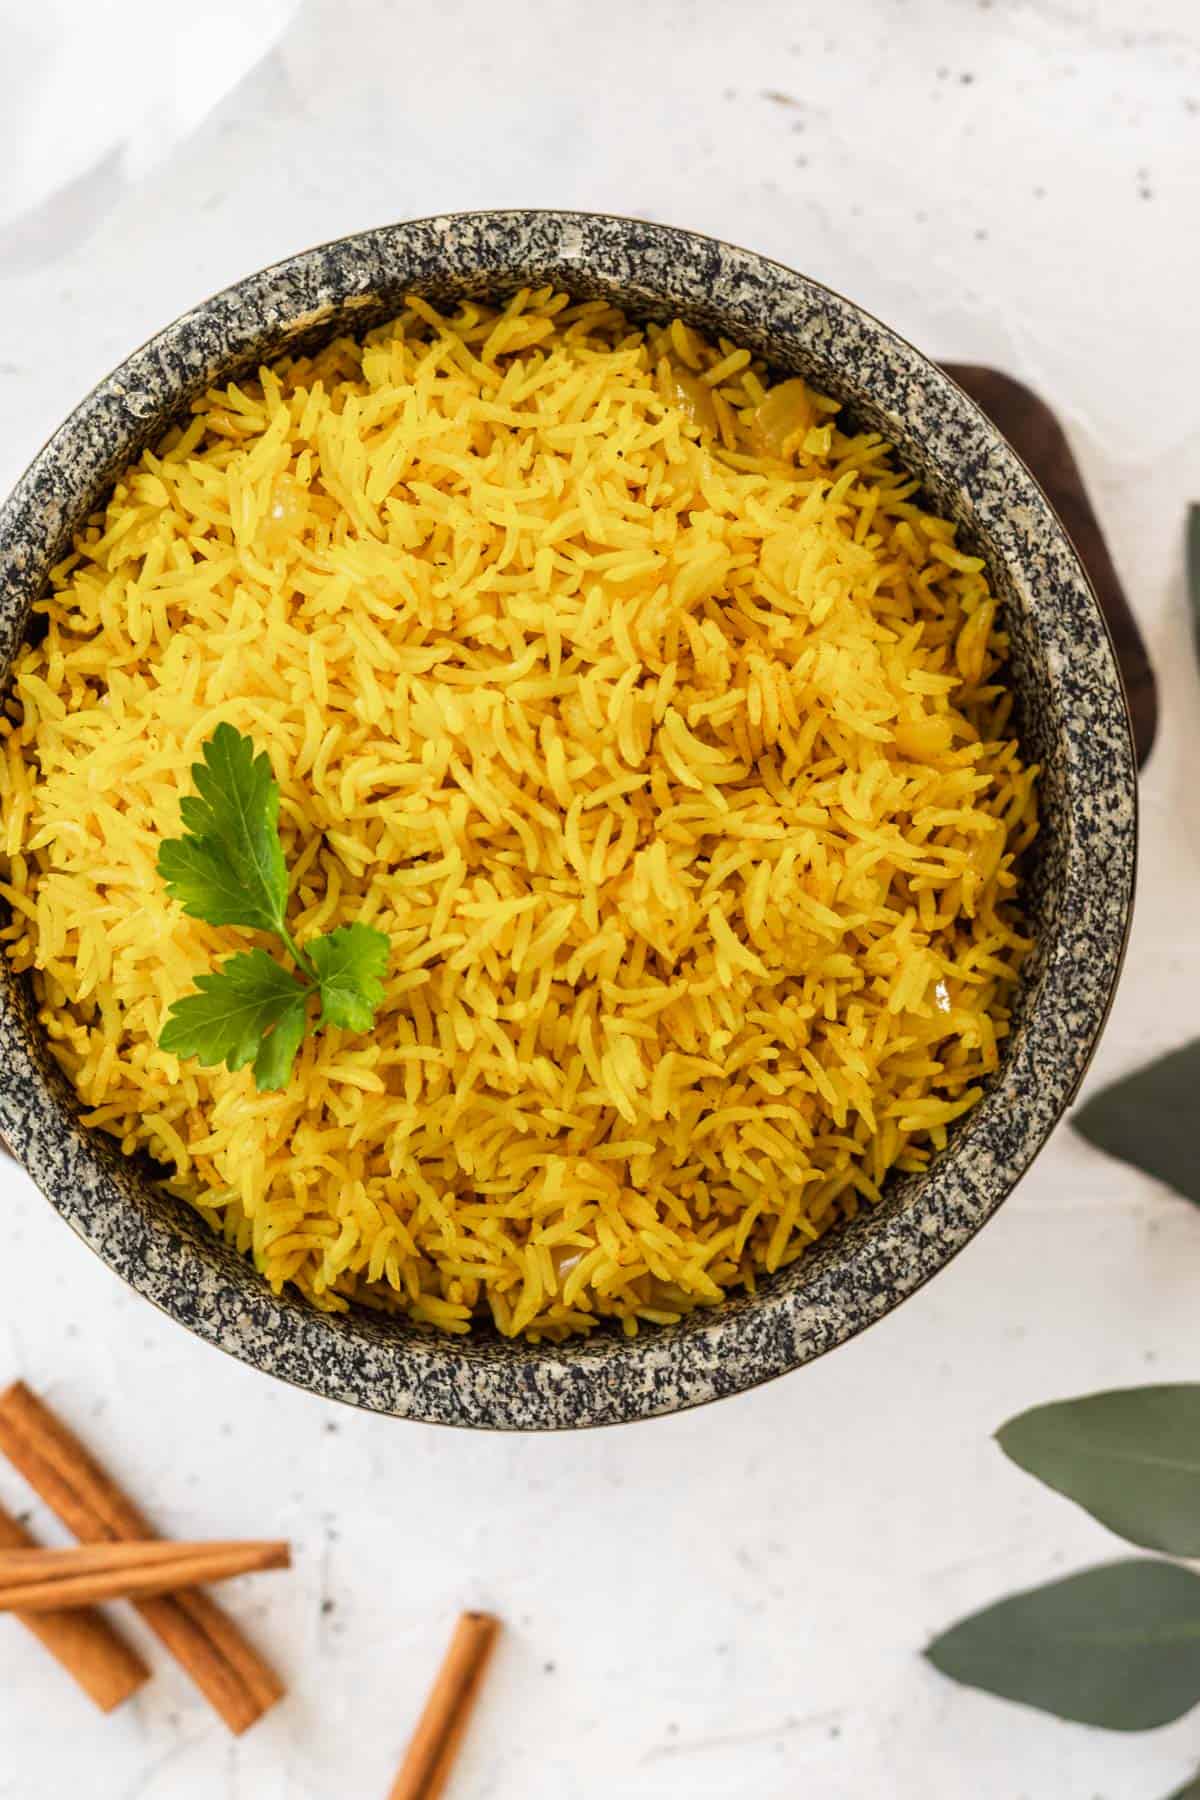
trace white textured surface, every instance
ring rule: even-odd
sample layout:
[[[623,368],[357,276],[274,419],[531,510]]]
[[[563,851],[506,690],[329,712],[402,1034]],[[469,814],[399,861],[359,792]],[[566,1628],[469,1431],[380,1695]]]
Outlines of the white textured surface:
[[[916,1655],[929,1633],[1001,1593],[1117,1552],[1115,1540],[1005,1463],[988,1433],[1013,1411],[1051,1396],[1200,1373],[1200,1218],[1061,1131],[1000,1218],[932,1287],[854,1344],[782,1383],[698,1415],[559,1440],[470,1437],[353,1415],[272,1384],[199,1345],[133,1298],[74,1241],[20,1174],[0,1169],[6,1252],[0,1376],[26,1374],[95,1440],[163,1528],[188,1535],[290,1534],[299,1568],[231,1591],[232,1603],[287,1673],[291,1698],[236,1745],[156,1648],[154,1684],[122,1714],[100,1721],[13,1623],[0,1620],[0,1797],[15,1800],[310,1800],[384,1793],[456,1608],[486,1602],[511,1624],[452,1792],[457,1800],[863,1800],[1159,1800],[1200,1762],[1197,1721],[1131,1739],[1064,1725],[945,1684]],[[682,0],[580,7],[442,0],[433,8],[311,0],[287,39],[189,143],[131,186],[68,255],[0,264],[0,486],[6,486],[83,390],[134,344],[203,294],[296,247],[391,218],[480,205],[550,204],[639,213],[732,237],[829,280],[938,355],[991,361],[1038,386],[1063,412],[1160,675],[1164,723],[1144,788],[1143,883],[1127,972],[1096,1072],[1101,1079],[1190,1034],[1200,1013],[1200,818],[1196,778],[1200,688],[1187,634],[1180,553],[1184,504],[1200,495],[1200,28],[1191,2],[849,0],[837,7]],[[21,1482],[0,1466],[0,1501],[24,1505]]]

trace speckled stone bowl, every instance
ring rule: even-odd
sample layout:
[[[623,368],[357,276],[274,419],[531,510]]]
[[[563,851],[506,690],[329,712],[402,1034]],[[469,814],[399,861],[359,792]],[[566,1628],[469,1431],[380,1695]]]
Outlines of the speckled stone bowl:
[[[45,447],[0,513],[0,668],[6,673],[52,562],[116,473],[202,388],[299,343],[365,327],[391,313],[410,289],[438,298],[506,293],[525,283],[557,282],[580,296],[607,296],[638,317],[681,317],[760,352],[780,371],[803,373],[893,440],[938,507],[961,524],[961,540],[987,559],[1012,640],[1018,723],[1026,754],[1041,763],[1044,825],[1026,881],[1036,938],[1001,1071],[926,1175],[894,1182],[877,1210],[832,1234],[760,1291],[631,1340],[607,1331],[559,1348],[507,1343],[485,1329],[455,1341],[363,1312],[331,1319],[294,1297],[276,1298],[251,1266],[214,1239],[189,1210],[163,1197],[103,1136],[79,1125],[75,1100],[47,1053],[23,987],[0,957],[0,1129],[60,1214],[114,1271],[186,1327],[260,1369],[346,1402],[404,1417],[460,1425],[531,1429],[592,1425],[659,1415],[735,1393],[820,1356],[896,1306],[945,1265],[1011,1192],[1076,1091],[1101,1029],[1120,967],[1133,891],[1136,815],[1135,765],[1120,678],[1104,622],[1077,557],[1031,475],[972,403],[916,350],[848,301],[766,258],[686,232],[614,217],[519,211],[435,218],[376,230],[302,254],[233,286],[166,327],[90,394]]]

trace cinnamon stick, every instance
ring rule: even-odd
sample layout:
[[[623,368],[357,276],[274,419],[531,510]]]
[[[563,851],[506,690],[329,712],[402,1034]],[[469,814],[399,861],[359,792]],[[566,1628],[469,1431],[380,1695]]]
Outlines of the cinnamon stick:
[[[191,1587],[206,1586],[242,1575],[290,1566],[290,1549],[286,1543],[177,1544],[155,1542],[88,1546],[69,1551],[0,1551],[0,1612],[18,1610],[30,1612],[168,1594]]]
[[[140,1513],[55,1414],[20,1381],[0,1395],[0,1448],[74,1535],[84,1543],[145,1540],[155,1536]],[[190,1588],[167,1596],[136,1599],[137,1610],[234,1733],[243,1733],[282,1697],[284,1690],[278,1677],[227,1616],[206,1594]]]
[[[443,1791],[481,1686],[485,1668],[501,1628],[498,1619],[478,1611],[461,1614],[443,1663],[391,1791],[390,1800],[435,1800]]]
[[[291,1548],[286,1542],[269,1540],[207,1540],[192,1542],[154,1538],[134,1541],[109,1541],[60,1549],[0,1546],[0,1585],[7,1586],[16,1582],[133,1569],[144,1569],[178,1562],[182,1556],[244,1557],[258,1568],[258,1558],[264,1558],[263,1567],[285,1566]]]
[[[17,1611],[16,1616],[101,1710],[108,1713],[123,1703],[149,1679],[150,1672],[145,1663],[100,1614],[88,1608],[27,1614]],[[34,1539],[0,1506],[0,1546],[5,1551],[37,1551]]]

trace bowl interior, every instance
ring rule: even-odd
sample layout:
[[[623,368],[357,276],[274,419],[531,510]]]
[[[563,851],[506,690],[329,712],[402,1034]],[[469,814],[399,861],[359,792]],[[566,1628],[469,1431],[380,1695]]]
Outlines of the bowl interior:
[[[1027,962],[1000,1073],[927,1174],[890,1182],[880,1207],[829,1233],[798,1263],[747,1295],[631,1341],[607,1329],[559,1348],[507,1342],[486,1328],[453,1342],[382,1314],[319,1315],[297,1297],[272,1295],[255,1271],[103,1137],[77,1124],[77,1100],[46,1053],[26,989],[0,958],[0,1042],[8,1072],[0,1088],[0,1126],[73,1227],[142,1292],[215,1343],[272,1372],[364,1406],[444,1422],[529,1427],[607,1422],[671,1410],[734,1391],[820,1353],[884,1312],[946,1262],[1011,1188],[1077,1087],[1104,1016],[1121,956],[1132,883],[1134,780],[1128,723],[1112,648],[1080,567],[1031,477],[969,401],[910,347],[844,300],[774,264],[687,233],[582,215],[496,214],[391,228],[306,254],[225,292],[168,328],[97,389],[48,445],[0,516],[0,665],[6,671],[55,557],[122,467],[211,382],[388,317],[413,290],[445,306],[465,296],[495,298],[524,285],[558,284],[579,297],[606,297],[639,320],[675,317],[753,349],[781,375],[798,373],[843,402],[856,423],[887,435],[937,511],[957,521],[963,546],[985,557],[1010,638],[1016,726],[1026,757],[1039,763],[1042,831],[1024,866],[1023,901],[1037,945]]]

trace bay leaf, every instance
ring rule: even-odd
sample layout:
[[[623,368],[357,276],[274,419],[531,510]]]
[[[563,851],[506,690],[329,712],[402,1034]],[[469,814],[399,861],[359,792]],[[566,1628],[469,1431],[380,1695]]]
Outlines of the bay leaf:
[[[1186,1383],[1115,1390],[1036,1407],[1007,1422],[996,1435],[1001,1448],[1019,1466],[1074,1501],[1111,1530],[1134,1544],[1185,1558],[1200,1558],[1200,1384]]]
[[[1194,1203],[1200,1204],[1200,1158],[1197,1154],[1196,1120],[1200,1102],[1200,1040],[1196,1040],[1099,1091],[1071,1116],[1071,1124],[1088,1142],[1164,1181]]]
[[[1176,1565],[1151,1559],[1129,1559],[1099,1566],[1003,1600],[966,1619],[936,1639],[924,1653],[938,1670],[957,1681],[1083,1724],[1124,1731],[1147,1730],[1180,1717],[1200,1700],[1200,1576]]]

